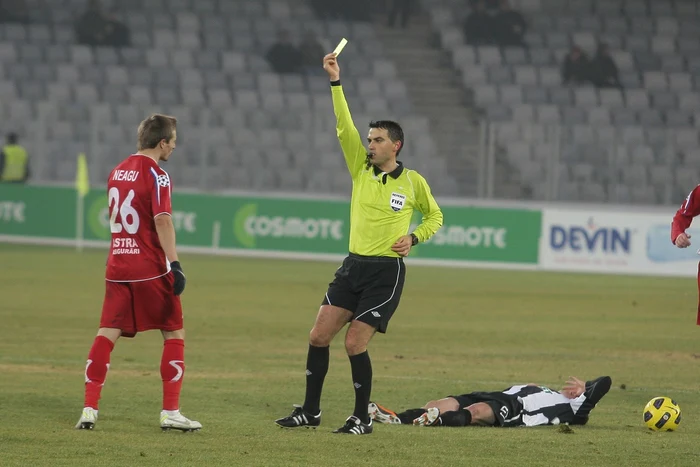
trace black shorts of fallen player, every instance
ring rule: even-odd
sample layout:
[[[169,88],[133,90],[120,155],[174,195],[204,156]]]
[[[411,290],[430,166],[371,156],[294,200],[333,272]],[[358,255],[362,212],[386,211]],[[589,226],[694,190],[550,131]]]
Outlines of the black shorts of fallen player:
[[[517,396],[500,392],[474,392],[456,396],[447,396],[457,400],[459,404],[459,409],[464,409],[473,404],[482,402],[488,404],[494,412],[495,420],[495,426],[506,427],[522,426],[522,413],[523,409],[522,404]]]

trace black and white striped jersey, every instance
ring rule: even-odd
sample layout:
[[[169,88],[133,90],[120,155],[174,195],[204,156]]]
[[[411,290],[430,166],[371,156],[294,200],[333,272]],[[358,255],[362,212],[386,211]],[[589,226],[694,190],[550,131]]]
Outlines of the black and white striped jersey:
[[[502,393],[516,397],[522,405],[522,426],[556,425],[564,423],[575,423],[578,417],[589,415],[581,413],[581,409],[587,399],[585,393],[572,400],[559,392],[543,386],[523,385],[516,385],[504,390]]]

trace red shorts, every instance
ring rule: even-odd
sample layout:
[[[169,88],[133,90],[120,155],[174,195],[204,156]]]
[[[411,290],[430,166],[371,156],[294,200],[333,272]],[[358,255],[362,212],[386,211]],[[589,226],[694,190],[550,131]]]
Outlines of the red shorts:
[[[175,331],[183,328],[183,315],[180,297],[173,294],[173,286],[174,280],[172,272],[155,279],[138,282],[114,282],[106,281],[106,288],[100,323],[100,327],[121,329],[123,337],[134,337],[139,332],[155,329],[167,331]]]

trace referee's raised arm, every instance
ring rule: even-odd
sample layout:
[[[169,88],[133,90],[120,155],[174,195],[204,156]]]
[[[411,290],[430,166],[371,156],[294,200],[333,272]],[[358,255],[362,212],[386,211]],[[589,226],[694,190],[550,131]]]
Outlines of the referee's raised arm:
[[[349,170],[353,178],[359,174],[365,164],[367,153],[359,133],[353,122],[351,114],[340,83],[340,69],[337,61],[336,54],[332,53],[325,56],[323,60],[323,66],[329,75],[334,109],[337,121],[337,135]]]

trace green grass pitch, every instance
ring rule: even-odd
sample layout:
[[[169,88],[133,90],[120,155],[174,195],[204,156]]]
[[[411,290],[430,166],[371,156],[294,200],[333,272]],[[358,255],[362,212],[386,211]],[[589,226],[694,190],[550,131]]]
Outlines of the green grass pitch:
[[[104,252],[0,245],[0,466],[108,465],[112,466],[189,465],[302,466],[409,465],[472,466],[617,466],[700,465],[700,329],[695,325],[696,287],[694,279],[634,277],[418,267],[409,265],[403,299],[386,335],[377,335],[370,345],[374,371],[373,399],[394,409],[418,406],[431,399],[475,390],[498,390],[515,383],[535,382],[559,387],[570,374],[586,379],[605,374],[613,376],[613,389],[592,414],[589,424],[564,434],[557,426],[528,429],[469,428],[459,429],[377,425],[372,436],[332,435],[352,411],[354,396],[341,336],[331,345],[331,364],[322,401],[323,421],[319,429],[282,430],[272,423],[302,401],[307,337],[323,294],[338,264],[183,255],[182,263],[189,281],[183,298],[187,336],[185,381],[181,402],[183,413],[204,423],[201,433],[161,432],[158,425],[161,396],[159,365],[162,340],[157,331],[118,341],[104,391],[98,424],[92,433],[73,430],[82,406],[84,363],[97,327],[103,293]],[[651,433],[643,427],[641,411],[649,398],[662,395],[673,397],[683,409],[683,422],[676,433]]]

